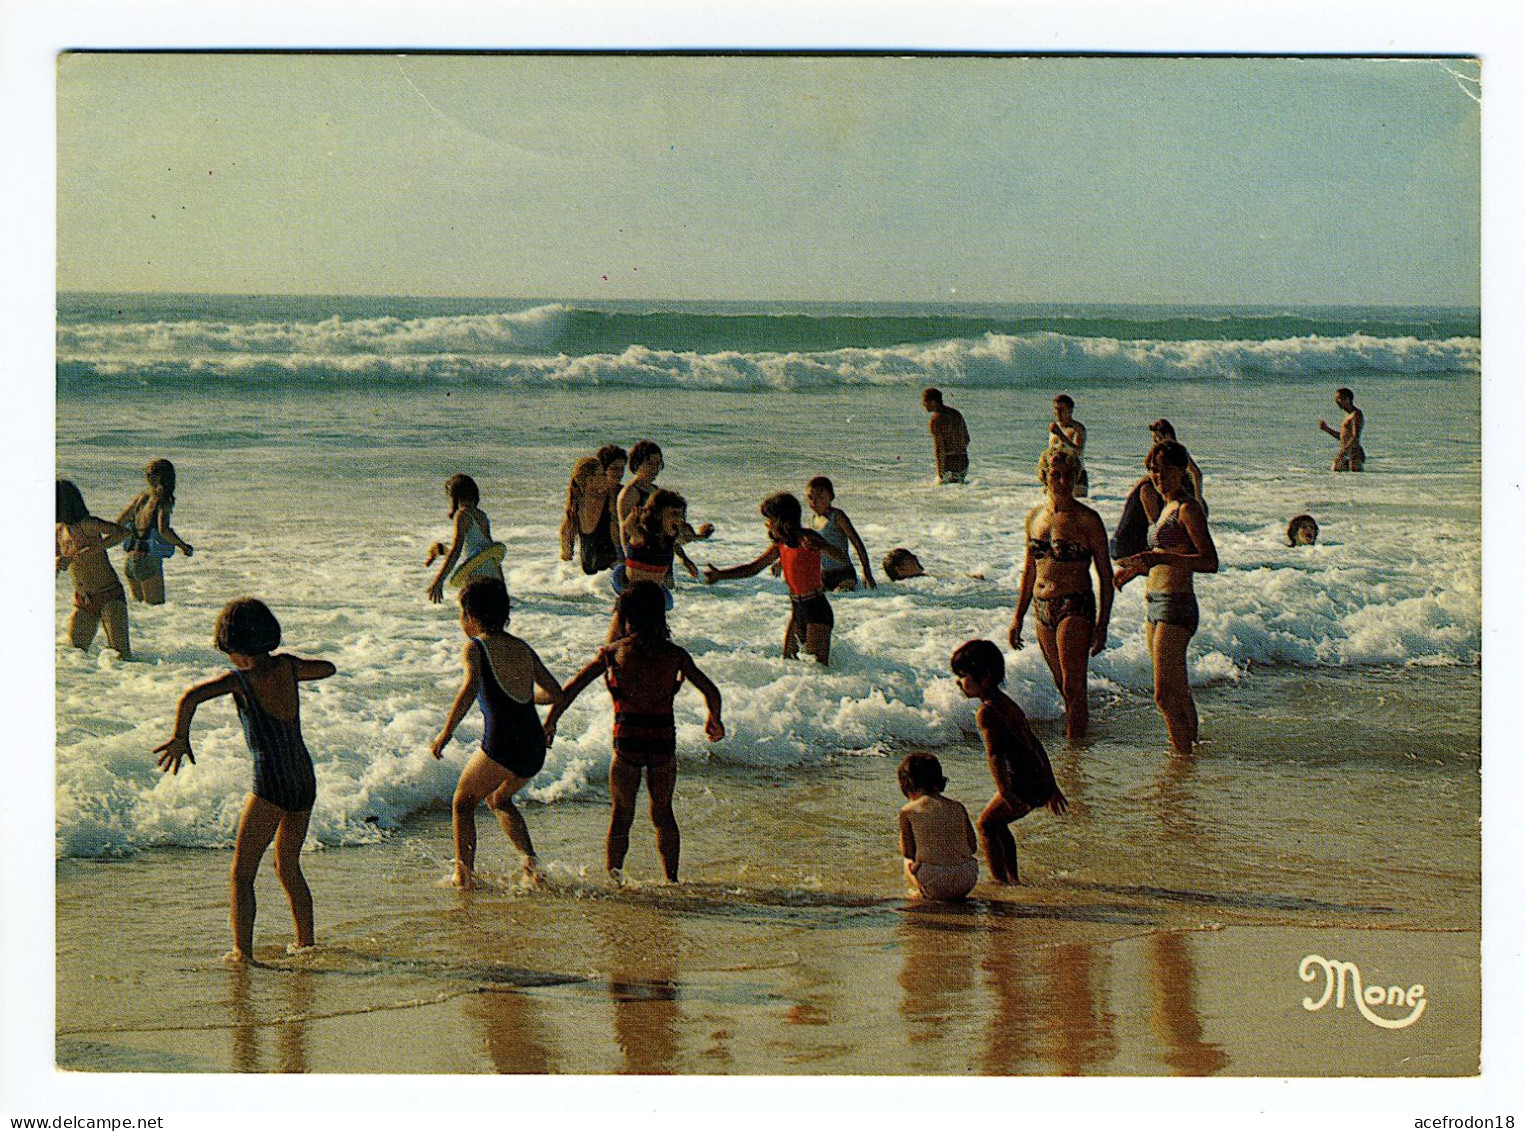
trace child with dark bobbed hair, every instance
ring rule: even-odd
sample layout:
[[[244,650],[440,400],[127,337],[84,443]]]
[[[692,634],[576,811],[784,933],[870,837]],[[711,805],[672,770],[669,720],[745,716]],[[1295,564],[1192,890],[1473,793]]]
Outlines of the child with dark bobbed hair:
[[[317,792],[312,760],[301,735],[298,682],[326,679],[337,671],[331,662],[273,653],[282,638],[279,622],[265,603],[250,597],[229,602],[220,613],[214,631],[214,644],[230,658],[232,671],[189,688],[180,699],[172,739],[155,748],[160,769],[177,774],[184,759],[196,763],[189,739],[191,722],[199,704],[228,694],[233,697],[254,763],[254,786],[244,805],[235,839],[230,898],[234,949],[224,958],[237,963],[252,961],[252,940],[256,909],[254,879],[265,850],[275,841],[275,870],[289,900],[297,936],[288,953],[314,945],[312,896],[299,862]]]
[[[900,845],[905,874],[912,895],[939,901],[962,899],[978,882],[977,839],[964,804],[942,795],[947,783],[939,760],[934,755],[919,752],[908,755],[898,767],[897,776],[902,793],[910,800],[899,812]]]
[[[838,565],[850,565],[848,557],[816,532],[802,527],[802,506],[795,496],[784,491],[768,496],[759,507],[772,545],[750,563],[722,569],[707,564],[704,573],[706,585],[722,580],[755,576],[775,561],[779,562],[790,593],[791,611],[783,646],[784,658],[795,658],[802,641],[806,650],[824,666],[828,664],[834,615],[825,593],[821,558],[825,555]]]
[[[999,648],[989,640],[978,639],[965,642],[951,656],[950,667],[964,696],[981,700],[976,716],[997,793],[982,812],[978,824],[991,876],[998,883],[1019,884],[1016,847],[1009,825],[1040,806],[1059,816],[1066,812],[1067,802],[1057,785],[1046,751],[1029,725],[1023,710],[999,687],[1004,680],[1004,659]]]

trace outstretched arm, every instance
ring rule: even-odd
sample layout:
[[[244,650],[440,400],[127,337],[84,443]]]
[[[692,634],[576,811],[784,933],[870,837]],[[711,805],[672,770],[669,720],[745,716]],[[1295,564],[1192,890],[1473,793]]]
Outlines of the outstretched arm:
[[[705,584],[712,584],[717,581],[751,577],[759,573],[778,557],[777,544],[770,544],[769,548],[751,563],[721,569],[707,563],[704,572]]]
[[[589,684],[606,670],[608,661],[607,650],[601,650],[595,658],[573,677],[571,681],[562,688],[559,700],[552,704],[543,725],[548,744],[554,741],[557,723],[562,715]]]
[[[431,752],[436,759],[442,758],[444,749],[477,696],[481,678],[479,653],[475,645],[468,642],[463,651],[464,681],[454,700],[443,729],[431,745]]]
[[[428,599],[433,603],[441,603],[443,599],[443,587],[452,569],[460,557],[464,544],[466,525],[470,520],[468,513],[464,509],[456,511],[453,542],[436,577],[427,590]]]
[[[722,740],[725,733],[721,716],[722,702],[720,693],[716,685],[696,665],[687,651],[679,648],[679,669],[685,679],[693,685],[704,697],[708,711],[708,716],[705,726],[707,736],[711,742]]]
[[[174,733],[170,740],[154,748],[154,753],[160,754],[157,763],[160,769],[177,774],[183,760],[187,759],[194,765],[195,760],[189,740],[190,728],[197,707],[202,703],[221,696],[231,694],[236,683],[235,675],[230,672],[193,686],[184,693],[178,703]]]
[[[311,681],[325,679],[335,675],[337,670],[334,664],[330,661],[318,659],[306,659],[294,656],[290,656],[294,678],[299,681]]]
[[[876,583],[872,571],[868,554],[865,546],[855,527],[845,512],[838,508],[837,513],[838,524],[846,535],[852,548],[857,554],[862,567],[862,574],[865,585],[870,588],[876,588]]]

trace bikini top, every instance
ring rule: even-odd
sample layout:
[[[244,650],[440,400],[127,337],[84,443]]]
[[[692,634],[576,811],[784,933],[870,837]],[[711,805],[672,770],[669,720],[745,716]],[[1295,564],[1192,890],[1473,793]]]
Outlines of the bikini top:
[[[1151,549],[1173,550],[1184,546],[1195,550],[1195,544],[1189,532],[1180,519],[1181,504],[1178,503],[1167,515],[1163,510],[1159,518],[1149,527],[1148,544]]]
[[[1028,552],[1036,559],[1042,560],[1046,559],[1063,563],[1088,562],[1093,555],[1089,545],[1079,541],[1065,540],[1029,539],[1028,544]]]

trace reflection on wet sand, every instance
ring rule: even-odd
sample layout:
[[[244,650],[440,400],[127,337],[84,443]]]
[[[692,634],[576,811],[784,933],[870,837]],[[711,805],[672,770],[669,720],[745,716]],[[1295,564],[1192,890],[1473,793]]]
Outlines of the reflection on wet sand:
[[[545,1015],[542,1005],[532,994],[516,988],[503,987],[485,989],[464,999],[462,1011],[481,1027],[485,1048],[496,1072],[503,1074],[546,1074],[563,1069],[563,1063],[555,1032]]]
[[[1038,1027],[1043,1035],[1045,1055],[1054,1068],[1062,1075],[1076,1075],[1109,1062],[1116,1055],[1115,1017],[1106,1006],[1111,963],[1110,948],[1081,943],[1048,947],[1041,952],[1040,963],[1044,973],[1045,993],[1037,1012]]]
[[[643,915],[628,921],[607,918],[601,925],[609,974],[608,987],[613,1007],[614,1039],[624,1059],[624,1072],[640,1074],[669,1074],[677,1071],[679,1010],[676,978],[678,939],[665,913]]]
[[[262,983],[262,989],[278,985],[285,991],[279,1015],[262,1020],[251,997],[253,971],[246,964],[229,968],[229,1012],[233,1023],[230,1030],[232,1064],[237,1071],[247,1073],[271,1071],[298,1074],[309,1073],[306,1018],[311,1014],[315,997],[315,984],[312,974],[302,971],[288,971],[274,978],[267,977]],[[273,1027],[277,1030],[276,1061],[272,1069],[265,1068],[261,1052],[261,1031]]]
[[[1197,1011],[1196,992],[1196,973],[1191,951],[1191,941],[1186,932],[1165,932],[1151,935],[1147,942],[1151,973],[1152,1007],[1150,1018],[1151,1029],[1164,1045],[1162,1060],[1178,1075],[1208,1075],[1221,1071],[1230,1059],[1220,1046],[1203,1041],[1203,1027]]]
[[[1034,1071],[1036,1020],[1033,1007],[1037,997],[1034,975],[1035,951],[1024,945],[1025,925],[1020,921],[1013,921],[1008,929],[999,929],[991,922],[985,934],[985,955],[981,965],[993,1003],[987,1027],[987,1038],[979,1071],[988,1075],[1006,1075],[1030,1073]]]
[[[962,1072],[971,1068],[961,1047],[951,1047],[965,1020],[976,1015],[978,1004],[975,991],[975,952],[979,944],[980,911],[971,903],[942,904],[914,901],[907,905],[897,929],[903,957],[898,980],[903,992],[898,1010],[905,1022],[910,1062],[905,1068],[937,1073]]]

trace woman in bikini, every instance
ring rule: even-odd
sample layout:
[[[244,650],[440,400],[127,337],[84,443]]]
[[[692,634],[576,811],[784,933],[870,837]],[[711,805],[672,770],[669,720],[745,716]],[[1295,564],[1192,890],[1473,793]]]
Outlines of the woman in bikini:
[[[136,600],[152,605],[163,604],[165,599],[163,561],[178,549],[188,557],[193,555],[193,547],[182,539],[170,526],[170,516],[175,503],[176,472],[173,463],[166,459],[154,459],[146,467],[147,488],[124,509],[117,520],[118,525],[127,526],[131,532],[124,545],[126,556],[124,570],[131,593]]]
[[[107,644],[125,660],[130,658],[126,595],[118,576],[108,560],[106,551],[126,539],[130,532],[123,527],[90,514],[79,490],[71,480],[56,480],[55,570],[59,572],[69,568],[74,585],[73,607],[69,628],[71,644],[80,651],[88,649],[99,627],[104,625]]]
[[[473,578],[460,591],[460,623],[468,641],[462,656],[465,677],[444,726],[430,750],[438,760],[474,701],[480,705],[484,720],[481,745],[464,766],[453,798],[454,884],[467,890],[474,886],[477,839],[474,811],[485,800],[519,854],[527,883],[540,883],[538,860],[526,825],[512,799],[543,767],[546,751],[545,734],[534,704],[561,702],[562,687],[527,642],[507,632],[511,604],[501,578]]]
[[[454,537],[448,552],[439,541],[431,545],[426,560],[426,567],[442,556],[444,560],[435,578],[427,590],[428,600],[437,604],[442,602],[444,585],[459,561],[457,586],[470,578],[485,577],[503,581],[501,544],[492,539],[489,520],[479,506],[481,492],[472,476],[457,473],[444,486],[451,505],[449,516],[454,522]]]
[[[1035,632],[1056,686],[1065,701],[1067,739],[1084,739],[1088,728],[1087,670],[1088,658],[1104,650],[1113,595],[1112,574],[1105,527],[1096,511],[1075,499],[1074,492],[1080,460],[1067,448],[1056,446],[1046,449],[1039,466],[1047,491],[1047,501],[1030,512],[1026,521],[1027,549],[1019,599],[1008,637],[1013,648],[1021,649],[1023,624],[1029,605],[1035,606]],[[1100,586],[1100,608],[1090,582],[1093,568]]]
[[[567,684],[562,700],[553,706],[545,722],[546,742],[553,741],[560,714],[602,673],[614,705],[613,752],[609,774],[612,809],[606,844],[606,867],[616,883],[624,883],[623,868],[643,770],[646,776],[659,856],[668,882],[678,880],[680,836],[672,805],[677,771],[673,700],[685,681],[704,695],[708,711],[704,732],[712,743],[724,737],[721,696],[715,685],[695,664],[689,653],[669,640],[663,589],[649,581],[633,581],[619,599],[616,617],[619,636]]]
[[[1192,495],[1188,479],[1189,453],[1178,442],[1168,441],[1155,445],[1145,462],[1159,501],[1146,493],[1141,497],[1150,521],[1147,551],[1120,559],[1113,583],[1119,590],[1135,577],[1146,576],[1146,639],[1153,666],[1155,702],[1166,722],[1171,743],[1176,753],[1189,754],[1197,738],[1198,718],[1189,685],[1186,661],[1187,646],[1200,621],[1192,575],[1218,571],[1218,555],[1201,505]]]

